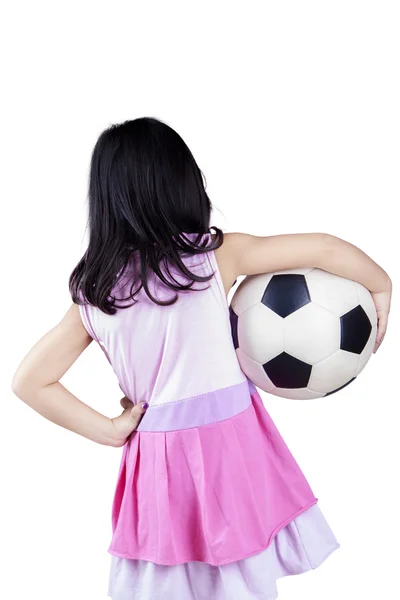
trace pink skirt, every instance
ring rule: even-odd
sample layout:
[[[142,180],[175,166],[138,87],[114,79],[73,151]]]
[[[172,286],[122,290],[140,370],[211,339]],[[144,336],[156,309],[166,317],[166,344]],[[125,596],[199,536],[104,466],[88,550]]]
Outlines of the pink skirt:
[[[317,505],[317,501],[304,475],[270,417],[255,386],[247,379],[241,383],[194,398],[148,409],[139,426],[124,446],[112,509],[112,538],[108,551],[112,555],[108,595],[114,600],[155,600],[175,597],[184,600],[256,600],[272,600],[277,597],[276,579],[286,575],[301,573],[316,567],[339,545]]]

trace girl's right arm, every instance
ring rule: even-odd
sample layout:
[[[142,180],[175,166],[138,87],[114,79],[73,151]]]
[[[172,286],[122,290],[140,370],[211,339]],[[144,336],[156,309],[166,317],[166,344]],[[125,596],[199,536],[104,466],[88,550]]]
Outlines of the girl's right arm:
[[[386,331],[388,316],[390,310],[392,287],[392,283],[388,274],[364,252],[352,244],[338,237],[324,233],[312,233],[286,234],[271,236],[256,236],[243,233],[224,233],[224,245],[227,251],[233,280],[240,275],[251,275],[305,267],[318,268],[358,282],[365,286],[371,292],[377,310],[378,320],[378,330],[374,351],[375,353]]]

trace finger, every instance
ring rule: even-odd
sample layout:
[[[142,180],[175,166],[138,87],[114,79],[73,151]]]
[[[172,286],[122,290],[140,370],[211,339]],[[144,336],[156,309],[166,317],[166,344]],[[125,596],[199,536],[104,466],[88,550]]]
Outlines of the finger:
[[[384,315],[379,318],[377,334],[377,342],[380,342],[385,334],[386,333],[387,325],[388,320],[387,315]]]
[[[378,350],[381,345],[383,341],[385,336],[383,335],[379,340],[377,339],[375,343],[374,353]]]
[[[380,342],[379,331],[377,331],[373,353],[376,353],[380,345]]]
[[[133,404],[133,403],[130,399],[125,396],[120,400],[120,402],[121,406],[126,409],[127,408],[132,408]]]
[[[388,317],[387,312],[380,317],[378,325],[378,335],[379,339],[381,339],[385,333],[387,328]]]
[[[137,404],[130,410],[129,419],[132,425],[136,428],[140,421],[144,413],[146,412],[148,405],[145,401],[142,402]]]
[[[382,342],[386,332],[387,324],[387,317],[381,317],[378,323],[378,327],[375,344],[373,353],[374,352],[375,354]]]

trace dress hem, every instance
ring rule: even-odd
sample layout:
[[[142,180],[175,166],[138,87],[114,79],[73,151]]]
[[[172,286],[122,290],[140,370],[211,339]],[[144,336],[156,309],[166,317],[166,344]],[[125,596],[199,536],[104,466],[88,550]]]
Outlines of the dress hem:
[[[278,525],[271,534],[267,543],[256,550],[251,551],[251,552],[241,556],[227,559],[218,563],[205,561],[201,561],[190,559],[186,560],[181,558],[179,562],[160,562],[152,558],[148,558],[144,556],[131,556],[108,549],[108,553],[116,557],[135,560],[143,560],[162,565],[167,565],[169,566],[183,564],[189,562],[200,562],[209,564],[215,566],[219,566],[247,558],[262,551],[267,549],[277,534],[292,521],[304,512],[319,502],[317,498],[314,498],[309,504],[297,511]],[[310,568],[313,568],[310,564]]]
[[[337,543],[332,547],[313,565],[308,561],[310,567],[304,568],[299,572],[285,573],[279,574],[275,576],[275,582],[286,577],[289,577],[299,575],[315,570],[321,566],[336,550],[340,548],[340,543]],[[273,598],[271,597],[266,598],[265,600],[277,600],[279,596],[279,589],[276,594]],[[112,599],[114,593],[109,589],[106,596]]]
[[[302,570],[296,573],[286,573],[275,576],[275,582],[286,577],[296,576],[297,575],[301,575],[308,572],[312,570],[316,570],[318,568],[332,555],[334,551],[340,548],[340,544],[338,543],[328,551],[318,562],[318,563],[313,566],[309,563],[310,564],[309,568],[302,569]],[[265,600],[277,600],[279,596],[279,591],[273,598],[269,598]],[[108,596],[112,597],[109,593]]]

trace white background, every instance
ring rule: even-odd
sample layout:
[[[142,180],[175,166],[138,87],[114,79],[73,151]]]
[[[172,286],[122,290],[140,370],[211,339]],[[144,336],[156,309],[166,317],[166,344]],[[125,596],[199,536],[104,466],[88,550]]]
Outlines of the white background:
[[[344,238],[361,248],[388,272],[395,286],[386,339],[354,383],[326,399],[298,402],[263,394],[265,405],[304,472],[341,546],[318,570],[278,580],[279,600],[371,600],[396,597],[399,586],[399,458],[398,361],[399,305],[397,300],[399,229],[399,196],[400,16],[398,3],[385,1],[217,2],[47,2],[39,1],[3,4],[1,21],[2,99],[1,163],[2,167],[2,330],[3,334],[1,467],[3,484],[1,497],[2,593],[7,600],[38,597],[42,600],[106,600],[110,555],[106,552],[111,538],[111,503],[122,450],[99,445],[47,421],[11,393],[11,378],[29,348],[62,318],[71,303],[67,279],[86,248],[87,182],[90,153],[99,134],[108,124],[142,116],[159,117],[179,132],[191,149],[207,180],[207,191],[215,207],[212,222],[227,231],[242,231],[259,235],[321,231]],[[111,418],[120,413],[121,390],[100,348],[92,343],[61,381],[76,396]]]

